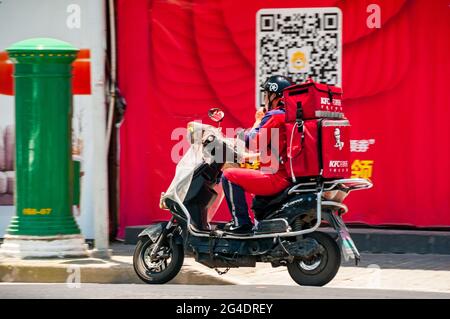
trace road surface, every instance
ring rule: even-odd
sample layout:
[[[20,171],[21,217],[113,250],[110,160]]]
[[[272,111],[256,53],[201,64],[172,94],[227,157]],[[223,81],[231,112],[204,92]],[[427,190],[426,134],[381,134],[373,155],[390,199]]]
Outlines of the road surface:
[[[364,299],[369,298],[401,298],[450,299],[450,293],[428,292],[401,290],[369,289],[319,287],[309,287],[274,285],[215,286],[211,285],[149,285],[127,284],[95,284],[81,283],[78,288],[76,284],[0,283],[0,299],[18,298],[39,299],[53,298],[60,299],[85,299],[100,298],[113,299],[117,298],[126,299],[130,298],[137,299],[207,299],[211,298],[230,299],[332,299],[341,298],[345,299],[358,298]]]

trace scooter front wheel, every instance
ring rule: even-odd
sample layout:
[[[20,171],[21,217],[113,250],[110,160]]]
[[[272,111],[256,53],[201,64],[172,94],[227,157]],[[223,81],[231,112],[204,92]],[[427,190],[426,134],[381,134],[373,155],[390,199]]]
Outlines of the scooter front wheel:
[[[169,240],[161,243],[156,253],[156,257],[152,260],[150,256],[155,244],[149,237],[145,236],[145,237],[140,238],[134,251],[133,262],[134,270],[140,279],[149,284],[163,284],[174,278],[179,272],[182,266],[184,259],[184,253],[183,246],[174,242]]]
[[[315,239],[322,248],[322,252],[316,255],[308,261],[304,261],[296,259],[291,263],[287,265],[288,271],[292,279],[298,284],[304,286],[324,286],[334,278],[340,268],[341,260],[341,255],[339,247],[336,241],[328,234],[320,232],[314,232],[303,236]]]

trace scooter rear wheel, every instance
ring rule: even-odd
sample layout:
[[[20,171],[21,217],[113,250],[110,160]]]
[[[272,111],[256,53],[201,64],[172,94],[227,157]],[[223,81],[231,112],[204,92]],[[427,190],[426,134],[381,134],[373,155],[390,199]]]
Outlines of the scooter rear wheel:
[[[179,272],[182,266],[184,259],[184,253],[183,246],[172,241],[167,241],[161,244],[157,252],[157,256],[159,257],[158,261],[150,261],[150,254],[155,244],[150,238],[146,236],[139,239],[133,257],[133,265],[136,273],[140,279],[149,284],[163,284],[174,278]]]
[[[339,247],[336,241],[328,234],[320,232],[314,232],[303,236],[315,239],[323,248],[323,252],[315,256],[309,261],[303,261],[299,259],[296,259],[291,263],[287,265],[288,271],[293,280],[300,285],[305,286],[324,286],[334,278],[340,268],[341,260],[341,255]]]

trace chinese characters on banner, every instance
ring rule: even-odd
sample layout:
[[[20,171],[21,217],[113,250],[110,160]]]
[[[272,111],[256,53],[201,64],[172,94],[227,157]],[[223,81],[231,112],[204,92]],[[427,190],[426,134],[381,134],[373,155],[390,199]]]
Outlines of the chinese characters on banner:
[[[367,154],[362,154],[368,152],[371,146],[375,144],[375,139],[364,139],[360,140],[350,140],[350,151],[353,153],[360,153],[356,155],[359,158],[354,159],[351,166],[351,171],[352,169],[351,176],[353,178],[361,178],[370,179],[372,178],[373,170],[374,160],[360,158]]]

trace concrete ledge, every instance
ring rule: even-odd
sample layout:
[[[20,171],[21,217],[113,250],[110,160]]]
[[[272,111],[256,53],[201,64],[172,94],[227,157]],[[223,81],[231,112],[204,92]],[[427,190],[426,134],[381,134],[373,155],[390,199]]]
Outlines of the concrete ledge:
[[[4,258],[0,260],[0,282],[25,282],[66,283],[70,284],[81,283],[113,283],[117,284],[124,283],[146,284],[138,278],[133,269],[131,256],[114,256],[109,260],[105,260],[92,258],[72,259],[53,259],[25,260],[9,258]],[[170,283],[175,284],[216,285],[226,285],[233,283],[211,272],[199,270],[198,267],[194,266],[194,261],[187,258],[180,272]]]
[[[0,256],[15,258],[34,258],[39,257],[43,258],[54,257],[86,257],[88,254],[88,247],[82,235],[69,235],[47,236],[33,236],[11,235],[5,235],[4,241],[0,246]]]
[[[104,267],[82,266],[76,264],[56,265],[50,263],[36,264],[9,261],[0,263],[0,282],[34,282],[57,283],[74,283],[78,282],[83,283],[140,283],[139,280],[130,268],[109,266]]]
[[[359,251],[371,253],[404,253],[427,254],[439,254],[450,255],[450,231],[432,231],[410,230],[376,229],[368,228],[350,228],[349,231]],[[135,244],[137,241],[137,235],[147,226],[135,226],[131,227],[127,227],[125,231],[125,244]],[[321,228],[321,231],[330,232],[335,231],[328,228]]]

